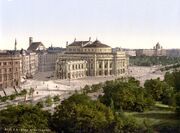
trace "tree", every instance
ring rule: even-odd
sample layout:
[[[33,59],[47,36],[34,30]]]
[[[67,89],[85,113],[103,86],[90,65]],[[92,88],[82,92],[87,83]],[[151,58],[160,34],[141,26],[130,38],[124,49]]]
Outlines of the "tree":
[[[34,88],[31,87],[29,91],[29,95],[33,96],[32,97],[33,99],[34,90],[35,92]]]
[[[10,100],[14,100],[16,98],[16,94],[12,94],[11,96],[10,94]]]
[[[176,91],[180,91],[180,81],[179,83],[180,79],[180,71],[176,71],[172,73],[174,75],[174,79],[175,87]]]
[[[101,102],[108,106],[112,106],[112,102],[113,100],[114,108],[117,110],[124,110],[139,111],[143,111],[148,105],[149,103],[145,100],[149,97],[145,97],[145,92],[143,88],[138,85],[140,85],[139,82],[132,78],[129,78],[128,81],[117,80],[113,81],[107,81],[103,88],[104,94],[100,99]]]
[[[91,89],[89,85],[85,85],[84,89],[83,87],[83,92],[84,94],[89,93]]]
[[[54,102],[56,102],[60,101],[60,98],[59,97],[61,96],[57,95],[53,97]]]
[[[180,91],[180,81],[179,83],[180,79],[180,71],[176,71],[178,70],[175,71],[171,73],[167,72],[165,75],[164,80],[166,82],[171,86],[175,88],[174,89],[177,91]]]
[[[47,106],[51,106],[53,102],[51,97],[49,96],[48,96],[45,101],[45,103]]]
[[[163,92],[162,83],[159,78],[155,79],[146,80],[144,84],[145,90],[146,90],[148,94],[152,95],[153,99],[157,101],[160,100],[161,95]]]
[[[166,72],[164,77],[164,81],[170,86],[175,87],[175,78],[173,74],[169,72]]]
[[[52,128],[57,132],[66,132],[71,133],[75,132],[79,133],[84,132],[92,133],[97,132],[101,132],[105,131],[108,127],[108,126],[112,121],[114,118],[113,113],[110,108],[107,107],[101,103],[97,101],[92,101],[88,96],[81,94],[75,94],[68,99],[62,102],[62,104],[57,107],[55,113],[53,114],[52,121]]]
[[[175,104],[174,93],[174,88],[170,86],[170,85],[163,81],[162,83],[161,81],[162,85],[162,93],[160,97],[160,101],[161,100],[163,104],[171,105],[171,106]]]
[[[30,130],[41,130],[46,129],[50,132],[48,125],[48,120],[50,115],[48,112],[44,111],[42,111],[39,107],[27,104],[27,105],[10,106],[6,109],[0,111],[0,127],[1,131],[4,131],[6,129],[17,129],[19,133],[20,131],[21,133],[21,129],[25,129],[29,131],[27,132],[30,132]]]
[[[176,111],[179,117],[180,115],[180,93],[179,91],[176,95],[175,99],[176,101]]]
[[[37,107],[42,108],[44,107],[44,102],[43,101],[39,101],[36,105]]]

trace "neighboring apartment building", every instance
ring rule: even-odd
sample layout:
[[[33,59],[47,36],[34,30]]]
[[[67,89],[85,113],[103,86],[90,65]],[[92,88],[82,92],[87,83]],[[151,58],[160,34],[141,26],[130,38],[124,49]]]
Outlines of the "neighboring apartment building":
[[[162,48],[163,47],[159,45],[161,44],[157,43],[153,48],[154,49],[137,49],[136,52],[136,56],[144,56],[142,55],[147,56],[166,56],[166,50]]]
[[[39,60],[38,64],[38,68],[39,72],[55,71],[55,67],[58,56],[60,53],[64,53],[65,49],[65,48],[54,47],[52,46],[50,47],[45,51],[39,52],[38,55],[38,60]]]
[[[112,75],[119,76],[124,76],[127,74],[128,62],[128,57],[127,57],[125,52],[123,51],[117,51],[113,52],[111,47],[105,44],[104,44],[97,40],[93,42],[89,40],[90,41],[75,41],[69,45],[67,44],[66,48],[66,52],[63,54],[59,55],[56,65],[55,76],[58,78],[63,79],[67,79],[68,77],[74,79],[81,78],[85,76],[114,76]],[[86,69],[86,75],[83,75],[84,69]],[[81,66],[82,66],[83,63],[83,69]],[[83,70],[83,72],[82,73],[82,68]],[[64,63],[61,62],[66,62]]]
[[[21,76],[26,77],[32,77],[38,70],[38,54],[34,52],[29,52],[25,50],[21,50],[20,52],[21,62]]]
[[[0,53],[0,90],[3,90],[5,94],[5,91],[4,90],[9,87],[15,87],[13,88],[20,86],[20,74],[21,76],[20,67],[20,59],[21,61],[19,54],[17,54],[14,52],[8,52],[4,53]]]
[[[44,53],[39,53],[38,58],[38,71],[40,72],[55,71],[55,69],[56,61],[58,57],[58,53],[54,53],[42,52]]]

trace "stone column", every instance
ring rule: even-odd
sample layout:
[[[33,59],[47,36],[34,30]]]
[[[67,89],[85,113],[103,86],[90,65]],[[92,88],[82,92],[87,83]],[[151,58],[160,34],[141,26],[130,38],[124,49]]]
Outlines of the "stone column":
[[[110,74],[110,70],[109,59],[107,62],[107,71],[108,71],[107,75],[109,76]]]
[[[102,76],[104,76],[104,59],[102,62]]]
[[[93,67],[94,71],[94,75],[92,76],[96,76],[97,67],[97,63],[96,54],[94,56],[94,69]]]
[[[113,70],[114,68],[113,72],[114,70],[114,75],[117,76],[117,54],[118,53],[114,54],[114,65]]]

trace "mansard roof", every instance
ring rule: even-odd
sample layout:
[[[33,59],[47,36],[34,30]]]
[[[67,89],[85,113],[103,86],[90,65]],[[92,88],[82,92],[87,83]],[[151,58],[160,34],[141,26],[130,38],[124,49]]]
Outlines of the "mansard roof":
[[[83,47],[91,47],[92,49],[92,47],[96,48],[99,47],[103,48],[107,48],[111,47],[107,45],[102,43],[98,40],[97,40],[92,43],[85,46]]]

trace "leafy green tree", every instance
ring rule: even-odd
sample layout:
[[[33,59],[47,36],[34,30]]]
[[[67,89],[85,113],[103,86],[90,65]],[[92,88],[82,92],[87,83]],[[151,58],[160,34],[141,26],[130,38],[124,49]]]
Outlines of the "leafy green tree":
[[[176,111],[179,117],[180,117],[180,92],[179,92],[177,93],[176,94],[176,98],[175,96],[176,104]]]
[[[180,91],[180,71],[176,71],[172,73],[174,75],[174,79],[175,87],[176,91]]]
[[[45,101],[45,103],[47,106],[51,106],[53,102],[51,97],[49,96],[48,96]]]
[[[138,125],[136,119],[135,120],[132,116],[128,116],[124,115],[124,113],[122,112],[120,113],[116,113],[115,116],[114,122],[113,122],[111,126],[112,126],[111,132],[116,133],[138,133],[143,132],[143,128]]]
[[[96,92],[102,88],[102,84],[95,84],[91,86],[91,92]]]
[[[60,97],[61,96],[57,95],[53,97],[54,102],[56,102],[60,101]]]
[[[161,82],[162,84],[162,92],[160,100],[161,100],[163,104],[165,104],[173,106],[175,104],[174,93],[174,88],[170,86],[170,85],[165,82]]]
[[[84,89],[83,87],[83,92],[84,94],[89,93],[91,89],[89,85],[85,85]]]
[[[99,132],[105,132],[108,127],[108,126],[112,121],[114,118],[113,113],[110,108],[107,107],[101,103],[97,101],[92,101],[88,96],[81,94],[75,94],[68,99],[62,102],[62,104],[57,107],[55,112],[52,118],[52,128],[57,132],[65,132],[72,133],[76,132],[79,133],[86,132],[90,133]]]
[[[29,97],[30,95],[33,99],[34,94],[33,96],[35,90],[33,90],[35,89],[31,87],[29,91]]]
[[[18,94],[21,96],[28,94],[27,93],[27,91],[28,90],[24,89]]]
[[[16,94],[12,94],[11,96],[10,94],[10,100],[14,100],[16,98]]]
[[[37,107],[42,108],[44,107],[44,102],[43,101],[39,101],[36,105]]]
[[[8,96],[5,96],[1,97],[1,102],[5,102],[10,98]]]
[[[139,82],[132,78],[131,78],[127,81],[116,80],[114,81],[107,81],[104,87],[103,88],[104,94],[100,99],[100,101],[108,106],[110,106],[112,105],[112,101],[113,99],[114,107],[117,110],[125,110],[138,111],[142,111],[147,107],[148,107],[149,102],[148,104],[145,99],[149,97],[145,97],[145,92],[143,88],[139,86]]]
[[[164,77],[164,81],[170,86],[175,87],[175,78],[173,74],[169,72],[166,72]]]
[[[164,81],[168,83],[166,84],[168,84],[173,87],[174,87],[175,91],[180,91],[180,81],[179,83],[180,79],[180,71],[176,71],[178,70],[175,71],[171,73],[168,72],[165,74]]]
[[[153,99],[157,101],[160,100],[161,96],[161,95],[163,92],[162,83],[159,78],[155,79],[146,80],[144,84],[145,90],[146,90],[148,94],[152,95]]]
[[[29,130],[28,131],[29,133],[31,129],[32,130],[46,129],[50,132],[48,124],[48,120],[50,115],[48,112],[44,111],[42,111],[39,107],[31,105],[27,105],[9,106],[8,108],[0,111],[0,127],[1,131],[4,131],[6,129],[17,129],[19,133],[20,132],[24,132],[20,130],[23,129]]]

